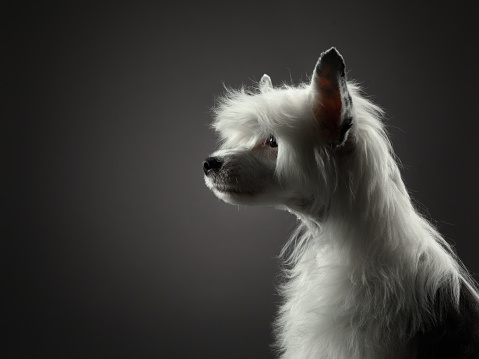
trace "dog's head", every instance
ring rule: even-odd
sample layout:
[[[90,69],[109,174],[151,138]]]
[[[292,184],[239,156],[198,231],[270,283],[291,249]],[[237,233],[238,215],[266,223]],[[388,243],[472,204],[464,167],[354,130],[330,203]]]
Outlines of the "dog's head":
[[[203,162],[206,185],[221,199],[231,204],[263,205],[282,206],[296,210],[312,210],[312,206],[318,208],[327,204],[329,194],[335,187],[337,162],[339,157],[347,153],[352,141],[351,131],[354,125],[352,100],[347,86],[344,60],[334,47],[320,55],[310,83],[294,87],[285,86],[278,88],[273,88],[271,80],[266,74],[262,77],[257,90],[249,92],[243,89],[238,91],[228,90],[215,109],[216,116],[213,126],[219,134],[222,141],[221,147]]]

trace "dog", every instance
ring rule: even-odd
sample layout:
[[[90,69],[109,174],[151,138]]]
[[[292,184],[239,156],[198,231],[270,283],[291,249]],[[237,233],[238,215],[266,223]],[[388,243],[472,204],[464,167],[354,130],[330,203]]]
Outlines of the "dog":
[[[410,358],[479,358],[479,295],[476,283],[448,244],[438,232],[415,208],[402,180],[400,170],[382,121],[383,111],[364,96],[359,86],[348,80],[343,58],[334,47],[322,53],[316,65],[310,82],[295,86],[274,87],[268,74],[262,77],[256,88],[235,90],[226,88],[226,93],[215,105],[213,126],[221,140],[221,147],[202,162],[206,186],[220,199],[234,205],[272,206],[289,211],[299,219],[299,225],[279,255],[284,260],[283,277],[279,290],[283,299],[275,325],[277,354],[283,359],[342,358],[395,359]]]

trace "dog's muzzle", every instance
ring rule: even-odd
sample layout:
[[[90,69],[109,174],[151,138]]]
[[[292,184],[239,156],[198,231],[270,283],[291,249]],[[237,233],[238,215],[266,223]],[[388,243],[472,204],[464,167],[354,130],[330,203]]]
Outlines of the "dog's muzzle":
[[[217,172],[222,167],[223,163],[223,162],[220,158],[216,157],[207,157],[203,163],[203,168],[205,175],[209,175],[213,172]]]

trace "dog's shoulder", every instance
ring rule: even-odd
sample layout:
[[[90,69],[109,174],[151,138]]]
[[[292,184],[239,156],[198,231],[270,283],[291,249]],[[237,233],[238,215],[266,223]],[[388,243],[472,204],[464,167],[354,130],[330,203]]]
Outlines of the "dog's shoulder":
[[[438,291],[434,304],[434,311],[441,314],[435,322],[428,325],[424,330],[419,332],[413,340],[417,343],[418,353],[418,358],[451,359],[449,358],[466,359],[479,359],[479,302],[469,286],[463,284],[461,288],[459,308],[455,307],[450,298],[450,293],[444,288]]]

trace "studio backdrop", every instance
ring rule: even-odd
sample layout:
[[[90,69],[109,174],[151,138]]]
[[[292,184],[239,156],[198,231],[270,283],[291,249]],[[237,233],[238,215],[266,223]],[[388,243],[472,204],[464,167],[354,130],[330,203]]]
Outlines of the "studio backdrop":
[[[370,99],[386,110],[385,120],[396,152],[402,163],[402,174],[418,209],[438,228],[473,273],[479,273],[478,210],[478,72],[477,23],[472,0],[459,6],[429,5],[416,2],[282,1],[197,2],[65,3],[23,1],[3,7],[4,44],[2,75],[4,109],[1,124],[1,247],[2,325],[3,358],[274,358],[272,326],[279,301],[276,287],[281,283],[279,253],[297,223],[291,214],[272,209],[230,206],[217,199],[204,185],[202,162],[219,144],[210,125],[214,103],[226,87],[254,86],[266,72],[275,86],[308,82],[320,53],[335,45],[345,58],[349,78],[358,81]]]

